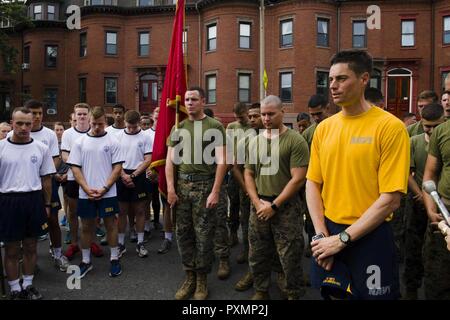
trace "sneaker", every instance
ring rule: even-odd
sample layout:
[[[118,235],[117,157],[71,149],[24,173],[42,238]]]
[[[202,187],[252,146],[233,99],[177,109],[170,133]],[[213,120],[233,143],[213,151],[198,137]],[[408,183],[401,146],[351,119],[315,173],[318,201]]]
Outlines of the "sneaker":
[[[159,250],[158,251],[159,254],[164,254],[170,251],[172,245],[172,241],[166,238],[167,239],[164,239]]]
[[[115,277],[119,276],[122,272],[122,269],[119,260],[115,259],[116,260],[111,260],[111,265],[109,275],[111,277]]]
[[[139,257],[144,258],[148,256],[148,251],[145,247],[143,243],[138,243],[140,244],[137,244],[136,248],[136,252],[137,252]]]
[[[64,241],[65,244],[70,244],[71,242],[71,236],[69,231],[68,231],[65,236]]]
[[[70,262],[74,257],[76,253],[80,252],[80,249],[78,245],[75,245],[71,244],[66,251],[64,255],[65,255]]]
[[[130,231],[130,242],[135,243],[137,243],[137,235],[134,229],[133,229],[131,230]]]
[[[63,254],[59,259],[55,258],[54,260],[54,264],[57,269],[58,267],[60,271],[65,272],[66,272],[70,264],[69,263],[68,259]]]
[[[40,241],[44,241],[48,239],[48,233],[47,233],[43,235],[38,237],[37,240]]]
[[[103,238],[106,234],[104,230],[98,227],[96,229],[96,236],[100,238]]]
[[[118,247],[119,247],[119,251],[118,258],[121,258],[126,251],[126,249],[125,245],[121,244],[119,244]]]
[[[49,249],[49,253],[51,258],[54,259],[54,254],[52,246],[50,244]]]
[[[93,269],[93,267],[91,263],[86,263],[82,262],[79,264],[80,274],[77,278],[78,279],[82,279],[87,273]]]
[[[107,236],[103,237],[100,241],[100,244],[103,246],[107,246],[108,244]]]
[[[92,255],[96,257],[102,257],[104,255],[103,250],[103,249],[94,242],[93,242],[90,247]]]
[[[60,222],[60,225],[64,227],[67,225],[67,219],[66,215],[64,215]]]
[[[24,300],[26,298],[23,292],[24,291],[11,291],[9,297],[10,300]]]
[[[31,285],[30,285],[26,287],[22,292],[24,299],[29,300],[41,300],[43,297],[35,287]]]

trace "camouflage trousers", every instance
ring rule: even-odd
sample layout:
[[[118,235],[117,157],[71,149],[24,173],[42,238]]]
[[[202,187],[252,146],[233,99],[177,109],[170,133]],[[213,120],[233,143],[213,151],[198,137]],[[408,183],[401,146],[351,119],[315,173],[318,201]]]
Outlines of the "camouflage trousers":
[[[206,203],[207,199],[212,189],[214,179],[203,181],[194,182],[178,179],[177,186],[178,203],[175,209],[176,222],[176,232],[178,248],[181,258],[184,270],[190,270],[202,273],[210,273],[214,257],[213,246],[213,242],[217,218],[216,209],[206,209]]]
[[[229,258],[230,254],[229,236],[228,231],[227,222],[228,206],[227,187],[224,183],[221,188],[219,197],[219,201],[218,205],[216,209],[217,219],[216,229],[214,237],[214,250],[216,257],[222,260]]]
[[[425,207],[421,204],[413,200],[411,194],[408,198],[411,204],[411,210],[406,211],[406,221],[405,244],[405,267],[403,277],[403,281],[407,290],[412,291],[419,289],[422,284],[422,280],[424,273],[423,259],[422,250],[423,250],[425,233],[427,228],[428,219]]]
[[[275,215],[267,221],[259,220],[252,204],[249,221],[249,266],[254,278],[254,288],[259,291],[268,291],[270,284],[270,276],[274,266],[274,256],[278,255],[286,280],[286,292],[294,294],[298,294],[302,288],[303,282],[303,274],[302,261],[304,242],[302,230],[303,226],[303,221],[300,211],[300,198],[294,197],[280,206]]]
[[[398,261],[401,262],[403,261],[405,252],[405,242],[406,222],[406,218],[409,214],[407,213],[412,210],[411,206],[411,202],[407,200],[407,195],[403,195],[401,199],[401,203],[399,208],[394,212],[392,220],[391,219],[390,224],[394,234],[394,239],[396,247]]]
[[[248,236],[249,228],[250,204],[250,200],[248,196],[242,189],[239,190],[240,204],[240,222],[242,234],[242,238],[244,247],[244,251],[247,255],[248,257],[249,247],[249,240]]]
[[[426,232],[423,256],[424,260],[424,280],[425,298],[428,300],[450,300],[450,274],[449,270],[450,262],[450,253],[447,248],[446,242],[443,235],[439,232],[434,234],[429,226]]]
[[[230,213],[228,223],[229,223],[229,227],[231,232],[236,232],[239,228],[239,205],[240,207],[239,198],[239,192],[240,188],[238,183],[232,174],[231,173],[228,183],[227,192],[228,190],[228,196],[230,200],[230,207],[229,209]]]

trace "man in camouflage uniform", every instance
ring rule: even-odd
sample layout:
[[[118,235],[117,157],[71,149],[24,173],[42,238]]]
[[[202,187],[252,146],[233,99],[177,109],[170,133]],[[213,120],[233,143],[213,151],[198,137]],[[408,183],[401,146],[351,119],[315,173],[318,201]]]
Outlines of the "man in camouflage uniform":
[[[261,116],[266,130],[250,140],[248,156],[246,160],[244,173],[246,189],[249,195],[252,205],[249,221],[249,265],[254,278],[254,287],[256,291],[252,300],[269,299],[268,291],[274,256],[278,253],[286,280],[285,288],[289,299],[299,299],[303,281],[302,266],[301,261],[304,242],[302,232],[303,222],[300,213],[300,204],[299,189],[305,181],[306,169],[309,159],[309,153],[306,141],[298,132],[288,128],[283,123],[284,112],[281,100],[275,96],[268,96],[261,103]],[[265,159],[269,155],[269,161]]]
[[[424,107],[422,111],[422,122],[424,133],[410,138],[411,146],[411,158],[410,165],[411,171],[408,183],[409,189],[408,200],[412,205],[412,210],[406,211],[405,254],[405,267],[403,277],[406,289],[405,298],[411,300],[417,300],[417,290],[421,287],[423,272],[422,250],[424,241],[424,237],[427,226],[427,214],[424,206],[423,193],[421,189],[422,182],[428,150],[428,144],[434,128],[445,121],[444,116],[444,110],[440,104],[434,103]]]
[[[166,175],[168,191],[168,202],[171,208],[175,208],[177,242],[184,270],[186,271],[186,278],[182,285],[175,294],[175,300],[189,299],[193,293],[196,300],[204,300],[208,297],[207,282],[207,275],[211,270],[212,262],[214,257],[213,248],[213,240],[217,219],[216,208],[219,201],[220,190],[226,170],[225,157],[225,131],[221,123],[214,119],[206,116],[203,111],[205,102],[205,95],[203,89],[198,87],[192,87],[185,92],[185,106],[189,117],[181,122],[178,129],[173,128],[168,143],[168,153],[166,161]],[[206,131],[212,135],[212,143],[209,137],[204,136]]]
[[[425,295],[426,299],[450,300],[450,273],[448,269],[450,265],[450,255],[446,247],[446,242],[444,238],[437,228],[437,223],[443,219],[438,210],[436,205],[428,194],[424,192],[424,200],[430,224],[426,231],[423,255],[424,265],[424,281]],[[428,154],[424,174],[423,181],[433,180],[437,185],[437,190],[448,210],[450,210],[450,122],[446,121],[434,129],[429,143]]]
[[[230,201],[230,215],[229,219],[230,233],[230,244],[232,247],[238,244],[238,239],[237,232],[239,228],[239,223],[240,195],[239,193],[240,187],[238,183],[232,174],[230,174],[228,184],[228,194]],[[248,116],[248,110],[247,106],[243,103],[236,103],[233,108],[233,110],[236,121],[229,123],[227,127],[227,131],[232,129],[237,137],[239,134],[238,130],[244,132],[250,128]],[[234,146],[238,145],[237,144],[237,139],[233,139]]]

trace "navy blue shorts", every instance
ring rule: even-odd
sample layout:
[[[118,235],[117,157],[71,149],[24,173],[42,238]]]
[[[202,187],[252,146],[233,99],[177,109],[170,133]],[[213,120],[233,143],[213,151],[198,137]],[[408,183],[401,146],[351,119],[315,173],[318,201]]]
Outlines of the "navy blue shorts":
[[[145,172],[140,175],[134,178],[133,181],[135,185],[135,188],[127,188],[124,184],[120,178],[116,181],[118,200],[121,202],[135,202],[144,200],[148,197],[146,181],[148,181],[145,176]],[[128,174],[132,173],[135,170],[123,170]]]
[[[335,254],[334,263],[331,271],[327,271],[316,264],[315,259],[311,259],[311,282],[312,286],[321,290],[321,294],[325,298],[333,297],[343,299],[386,300],[400,299],[399,269],[397,262],[393,233],[389,222],[383,222],[380,226],[362,238],[352,243],[336,255]],[[331,236],[335,235],[346,229],[348,225],[337,224],[325,218],[326,225]]]
[[[52,186],[51,205],[51,214],[58,214],[59,210],[62,208],[58,192],[59,186],[59,185],[53,178],[52,181]]]
[[[67,181],[66,192],[67,196],[70,198],[74,199],[78,199],[79,197],[79,185],[76,181],[72,180],[71,181]]]
[[[36,238],[46,233],[47,231],[47,217],[44,205],[44,200],[42,191],[33,191],[35,192],[15,193],[0,193],[0,241],[7,243],[9,242],[20,241],[29,238]]]
[[[117,197],[111,197],[109,198],[105,198],[98,200],[78,199],[77,210],[77,214],[80,218],[85,219],[103,218],[113,216],[119,213],[119,207]]]

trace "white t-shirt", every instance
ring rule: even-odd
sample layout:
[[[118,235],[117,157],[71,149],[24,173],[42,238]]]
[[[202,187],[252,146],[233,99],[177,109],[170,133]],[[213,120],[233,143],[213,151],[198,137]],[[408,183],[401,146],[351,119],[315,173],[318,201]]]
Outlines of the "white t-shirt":
[[[70,156],[71,149],[75,141],[80,137],[87,134],[86,133],[91,129],[89,129],[85,132],[77,130],[77,129],[73,127],[69,129],[64,131],[62,137],[61,146],[61,150],[69,153]],[[68,181],[75,181],[75,179],[71,170],[69,168],[67,177]]]
[[[84,177],[89,187],[96,189],[101,189],[106,183],[112,172],[113,164],[124,163],[124,156],[120,149],[119,142],[115,136],[106,132],[103,136],[92,136],[88,134],[82,136],[75,141],[72,147],[67,164],[80,167]],[[115,182],[103,198],[115,197],[117,195]],[[88,199],[87,195],[81,187],[79,189],[79,199]]]
[[[35,131],[31,131],[31,138],[35,140],[39,141],[46,145],[50,150],[52,157],[59,157],[59,151],[58,140],[55,132],[48,128],[44,126],[41,127],[41,128]],[[13,131],[10,131],[6,137],[11,138],[13,134]]]
[[[10,138],[0,140],[0,193],[21,192],[28,192],[42,190],[41,177],[56,173],[56,171],[49,148],[39,141],[32,139],[29,143],[20,144],[12,142]]]
[[[115,125],[110,125],[112,126],[108,126],[105,130],[106,132],[111,133],[117,137],[122,131],[124,131],[125,128],[117,128],[113,126]]]
[[[144,155],[150,154],[152,153],[153,143],[148,134],[141,130],[137,133],[133,134],[129,134],[124,130],[118,135],[118,139],[120,143],[120,148],[123,153],[125,158],[125,162],[123,165],[123,169],[134,170],[144,161]]]

